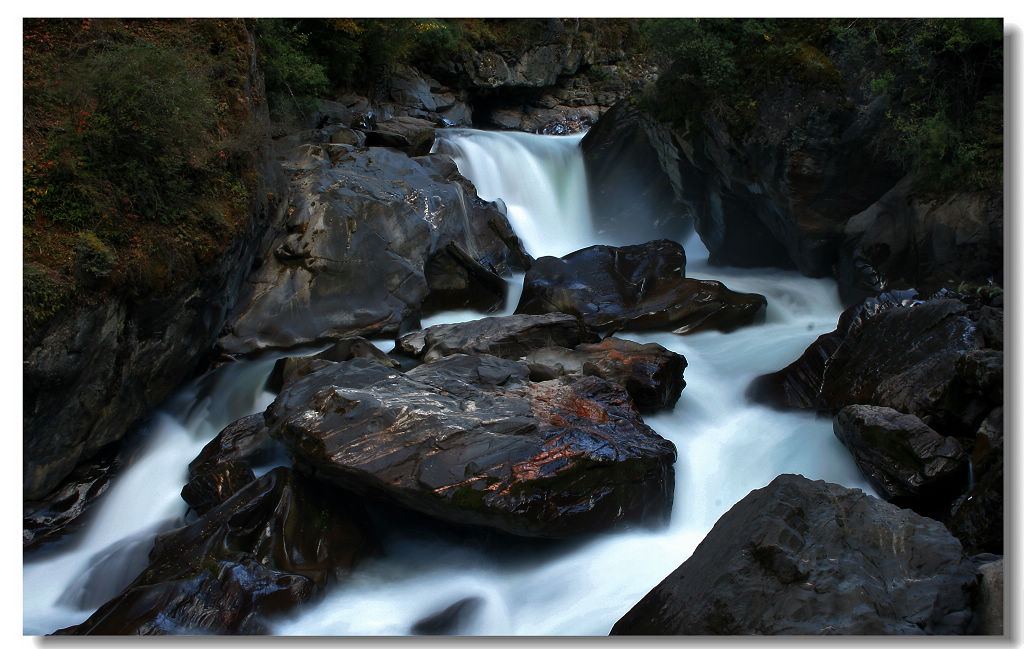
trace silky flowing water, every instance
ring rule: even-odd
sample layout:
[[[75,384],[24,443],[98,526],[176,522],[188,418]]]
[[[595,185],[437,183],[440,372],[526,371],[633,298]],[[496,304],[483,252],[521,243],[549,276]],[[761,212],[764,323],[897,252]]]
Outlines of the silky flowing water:
[[[669,524],[662,529],[615,532],[567,543],[502,543],[435,533],[421,526],[392,526],[383,536],[384,557],[363,563],[347,581],[332,588],[322,599],[276,622],[275,633],[291,635],[408,635],[416,622],[466,598],[474,598],[458,631],[469,635],[605,635],[623,614],[690,555],[721,515],[746,494],[785,472],[872,491],[832,432],[831,420],[802,412],[780,412],[748,402],[743,393],[752,378],[788,365],[820,334],[834,329],[841,309],[834,282],[771,269],[739,269],[708,266],[706,250],[695,235],[683,242],[687,253],[686,276],[722,280],[730,289],[762,293],[768,301],[766,322],[729,333],[706,332],[685,336],[663,333],[617,333],[639,342],[656,342],[686,356],[685,388],[674,409],[645,417],[647,423],[677,446],[675,502]],[[132,461],[118,474],[82,530],[26,557],[23,570],[24,634],[45,634],[84,621],[97,607],[118,593],[143,568],[155,534],[181,523],[187,509],[179,494],[187,479],[187,465],[224,426],[238,418],[265,409],[275,396],[262,388],[276,358],[231,364],[199,379],[169,400],[133,442]],[[442,131],[434,150],[450,154],[484,199],[503,201],[514,228],[531,255],[563,255],[600,241],[591,222],[578,136],[546,136],[451,129]],[[448,312],[424,319],[423,326],[482,317],[474,312]],[[509,278],[510,294],[504,313],[513,312],[522,284],[522,275]],[[387,352],[391,341],[376,342]]]

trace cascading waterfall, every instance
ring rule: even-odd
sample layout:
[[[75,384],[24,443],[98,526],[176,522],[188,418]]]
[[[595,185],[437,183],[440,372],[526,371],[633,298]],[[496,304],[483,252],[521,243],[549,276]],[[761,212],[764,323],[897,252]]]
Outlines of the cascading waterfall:
[[[831,420],[802,412],[780,412],[746,402],[744,391],[751,378],[789,364],[819,335],[834,328],[841,309],[834,282],[777,270],[710,267],[702,244],[695,235],[685,242],[688,276],[722,280],[732,290],[759,292],[768,298],[766,323],[728,333],[704,332],[684,337],[669,333],[617,334],[641,342],[656,342],[687,357],[686,387],[673,410],[644,417],[647,423],[677,446],[675,499],[671,521],[665,529],[601,534],[580,542],[493,548],[405,529],[389,530],[384,539],[384,557],[362,565],[350,579],[328,592],[323,599],[276,623],[275,633],[295,635],[408,635],[416,622],[467,598],[474,598],[459,632],[470,635],[604,635],[627,610],[690,555],[720,516],[746,494],[769,483],[779,473],[796,473],[872,492],[848,453],[832,433]],[[24,567],[24,633],[43,634],[78,623],[130,581],[142,566],[155,531],[180,521],[187,508],[179,495],[189,464],[206,442],[235,418],[263,410],[274,397],[262,388],[275,358],[228,365],[178,394],[154,419],[133,464],[122,470],[83,530],[28,558]],[[594,243],[578,136],[560,137],[452,129],[442,133],[434,150],[449,153],[485,199],[504,201],[513,225],[530,254],[560,256]],[[480,316],[461,312],[435,315],[425,325]],[[505,314],[514,310],[522,276],[514,277]],[[123,570],[104,569],[116,562]]]

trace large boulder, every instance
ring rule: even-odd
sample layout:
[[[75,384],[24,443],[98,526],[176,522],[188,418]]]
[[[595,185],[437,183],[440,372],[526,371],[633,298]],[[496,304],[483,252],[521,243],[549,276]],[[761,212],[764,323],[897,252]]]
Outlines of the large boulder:
[[[629,525],[653,525],[665,522],[672,504],[674,447],[643,423],[623,388],[595,377],[529,383],[527,365],[490,356],[455,355],[412,369],[407,375],[360,358],[320,369],[287,385],[264,414],[272,435],[285,443],[297,468],[356,493],[382,498],[448,522],[484,526],[521,536],[563,537]]]
[[[699,635],[796,634],[963,634],[971,628],[973,595],[978,579],[977,570],[963,552],[960,544],[940,523],[851,489],[794,475],[781,475],[764,488],[751,492],[721,517],[690,558],[649,593],[612,627],[612,635],[672,634]]]
[[[645,413],[672,407],[678,399],[685,384],[683,373],[687,363],[684,357],[656,343],[643,344],[615,337],[607,337],[599,343],[583,343],[572,349],[551,346],[536,350],[524,358],[534,379],[548,379],[568,374],[593,375],[623,386],[633,399],[638,411]]]
[[[834,332],[819,337],[797,361],[777,372],[759,377],[750,386],[747,393],[756,400],[779,407],[813,408],[834,413],[844,406],[858,404],[885,406],[914,415],[943,434],[972,433],[987,410],[966,423],[962,417],[967,411],[959,401],[962,383],[957,370],[958,359],[966,353],[978,349],[981,343],[976,326],[962,301],[942,296],[924,301],[916,299],[913,292],[895,292],[868,299],[843,313]]]
[[[480,200],[449,159],[413,158],[388,148],[355,149],[342,145],[303,145],[292,151],[284,166],[292,175],[285,228],[253,273],[219,344],[228,353],[243,353],[265,348],[286,347],[355,335],[394,335],[418,322],[422,304],[432,290],[425,269],[431,257],[445,252],[452,242],[482,267],[499,276],[521,266],[525,257],[504,215],[494,205]]]
[[[719,282],[685,278],[685,252],[680,244],[667,240],[658,240],[639,245],[618,247],[595,245],[572,253],[561,258],[543,257],[535,261],[525,276],[523,291],[515,313],[536,314],[560,312],[577,315],[594,331],[610,333],[619,330],[671,330],[675,333],[684,334],[709,329],[728,331],[764,319],[766,300],[762,295],[732,292]]]
[[[287,612],[350,573],[360,561],[376,552],[377,545],[365,514],[359,506],[341,494],[293,473],[290,469],[278,468],[252,483],[190,525],[159,536],[151,552],[149,566],[119,595],[105,604],[82,623],[57,633],[78,635],[233,634],[268,633],[267,618]]]

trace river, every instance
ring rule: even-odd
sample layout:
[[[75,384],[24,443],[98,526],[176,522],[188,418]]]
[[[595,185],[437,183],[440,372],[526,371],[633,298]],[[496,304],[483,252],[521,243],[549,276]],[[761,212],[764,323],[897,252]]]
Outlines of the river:
[[[781,412],[748,402],[743,394],[752,377],[787,366],[820,334],[833,330],[842,309],[834,280],[807,278],[788,270],[711,267],[700,239],[692,234],[683,243],[687,254],[686,276],[720,280],[732,290],[765,294],[768,303],[765,323],[728,333],[706,332],[685,336],[663,333],[616,334],[640,342],[656,342],[686,357],[686,387],[674,409],[645,417],[645,422],[677,446],[675,498],[670,524],[660,530],[607,533],[572,543],[491,545],[399,527],[383,535],[384,557],[363,564],[347,582],[329,591],[324,598],[275,623],[274,632],[285,635],[407,635],[418,620],[472,597],[457,632],[468,635],[602,635],[646,593],[688,557],[722,514],[753,489],[761,488],[781,473],[797,473],[874,493],[861,476],[850,454],[833,435],[831,419],[804,412]],[[24,634],[39,635],[82,622],[101,604],[118,593],[143,567],[155,533],[179,524],[187,509],[179,494],[187,479],[187,465],[225,425],[244,415],[262,411],[275,397],[262,388],[275,360],[274,356],[227,365],[193,382],[168,401],[132,439],[132,460],[118,475],[82,530],[26,557],[23,569]],[[484,199],[502,201],[529,254],[560,256],[595,243],[626,245],[637,240],[604,241],[591,222],[579,136],[553,136],[452,129],[441,131],[434,149],[450,154]],[[422,326],[477,318],[482,315],[459,310],[425,318]],[[503,313],[514,311],[522,283],[522,275],[509,278],[510,296]],[[393,341],[374,341],[389,352]]]

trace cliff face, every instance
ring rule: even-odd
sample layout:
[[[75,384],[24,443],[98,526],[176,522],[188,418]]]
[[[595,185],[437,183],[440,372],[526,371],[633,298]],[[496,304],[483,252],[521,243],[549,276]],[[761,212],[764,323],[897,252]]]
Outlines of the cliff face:
[[[150,290],[141,295],[100,285],[66,306],[25,337],[23,355],[24,401],[23,437],[24,499],[41,499],[75,468],[105,445],[122,438],[132,426],[156,407],[194,371],[202,358],[209,352],[267,231],[267,227],[278,207],[273,197],[285,185],[265,145],[247,157],[245,172],[256,188],[240,222],[219,249],[206,253],[207,263],[174,270],[188,278],[161,290]],[[245,56],[236,72],[245,81],[236,88],[235,124],[258,125],[267,121],[261,74],[256,64],[254,41],[240,24],[232,36]]]
[[[724,118],[707,102],[707,91],[694,83],[660,81],[655,97],[637,95],[617,104],[584,139],[583,147],[596,217],[610,228],[635,218],[682,223],[691,218],[714,263],[745,267],[771,266],[796,269],[810,277],[837,277],[844,300],[851,303],[882,290],[911,287],[934,290],[950,282],[1002,283],[1002,191],[998,185],[981,188],[964,183],[920,187],[921,171],[896,161],[890,150],[904,135],[893,134],[894,95],[877,92],[877,79],[885,73],[878,61],[858,59],[842,41],[834,41],[827,57],[829,74],[815,77],[790,73],[766,81],[750,80],[741,124]],[[682,106],[671,119],[665,117],[666,106]]]

